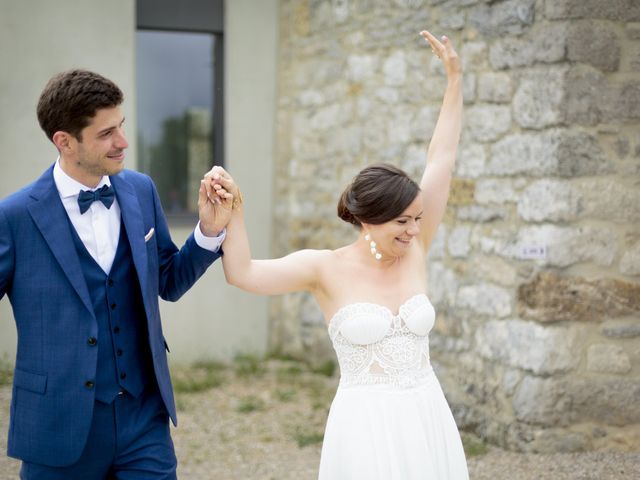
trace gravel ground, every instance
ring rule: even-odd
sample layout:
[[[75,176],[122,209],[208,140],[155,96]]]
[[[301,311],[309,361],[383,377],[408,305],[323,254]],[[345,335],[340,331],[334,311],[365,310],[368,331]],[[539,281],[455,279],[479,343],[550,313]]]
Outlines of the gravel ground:
[[[316,478],[324,423],[329,405],[336,386],[336,378],[327,376],[330,371],[328,366],[321,372],[312,372],[298,363],[283,361],[258,362],[250,357],[238,359],[232,366],[207,364],[188,369],[173,369],[180,426],[172,431],[179,463],[178,475],[181,480],[237,479],[260,480],[303,480]],[[518,454],[480,445],[471,437],[465,436],[465,445],[483,453],[468,457],[471,480],[640,480],[640,453],[600,452],[546,455]],[[0,384],[0,450],[6,451],[10,387]],[[18,478],[19,461],[0,456],[0,480]]]

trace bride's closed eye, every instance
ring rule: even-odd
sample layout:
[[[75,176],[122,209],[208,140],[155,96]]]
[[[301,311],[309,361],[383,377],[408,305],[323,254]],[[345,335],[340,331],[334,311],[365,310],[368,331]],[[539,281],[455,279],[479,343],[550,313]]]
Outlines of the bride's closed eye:
[[[400,219],[402,220],[397,220],[397,223],[402,224],[406,224],[407,222],[407,220],[405,219]],[[422,217],[416,217],[415,221],[418,223],[422,220]]]

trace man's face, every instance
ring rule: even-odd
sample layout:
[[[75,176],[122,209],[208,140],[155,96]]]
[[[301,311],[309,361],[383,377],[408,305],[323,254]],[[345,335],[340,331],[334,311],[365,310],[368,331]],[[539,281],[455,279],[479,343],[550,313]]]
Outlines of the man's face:
[[[124,167],[125,149],[129,146],[123,130],[124,117],[119,106],[98,110],[95,116],[90,121],[89,125],[81,131],[81,140],[74,139],[71,145],[73,154],[64,159],[65,171],[71,176],[85,185],[92,187],[98,184],[101,178],[106,175],[114,175],[120,172]]]

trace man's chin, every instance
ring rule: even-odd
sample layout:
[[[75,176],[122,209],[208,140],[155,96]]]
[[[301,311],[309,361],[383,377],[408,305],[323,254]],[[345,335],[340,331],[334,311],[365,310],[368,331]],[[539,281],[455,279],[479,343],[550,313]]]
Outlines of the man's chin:
[[[109,176],[118,174],[119,173],[124,169],[124,162],[120,162],[120,163],[110,165],[106,170],[105,168],[106,172],[105,175]]]

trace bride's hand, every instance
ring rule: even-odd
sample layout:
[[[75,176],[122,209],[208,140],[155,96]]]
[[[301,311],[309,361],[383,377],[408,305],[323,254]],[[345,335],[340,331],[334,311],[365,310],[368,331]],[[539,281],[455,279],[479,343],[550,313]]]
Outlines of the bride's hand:
[[[238,187],[231,176],[223,167],[219,166],[214,166],[210,171],[205,174],[204,178],[211,180],[213,185],[220,186],[223,188],[234,197],[237,201],[241,195]]]
[[[457,53],[453,47],[449,38],[443,35],[441,41],[439,40],[429,32],[425,30],[420,33],[429,44],[434,54],[441,59],[444,65],[448,78],[450,78],[461,75],[462,71],[461,63]]]

